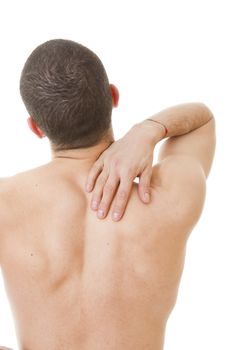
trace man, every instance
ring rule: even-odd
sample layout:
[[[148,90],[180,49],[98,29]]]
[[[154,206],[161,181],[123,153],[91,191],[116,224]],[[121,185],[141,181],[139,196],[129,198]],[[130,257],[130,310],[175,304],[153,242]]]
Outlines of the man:
[[[109,83],[102,63],[94,53],[78,43],[62,39],[48,41],[35,49],[26,62],[21,75],[20,86],[21,95],[30,116],[28,122],[32,131],[39,137],[47,136],[51,144],[52,158],[50,162],[37,168],[1,180],[0,189],[0,262],[7,291],[14,315],[19,347],[23,350],[130,350],[163,350],[166,322],[175,304],[184,262],[186,244],[189,235],[200,217],[204,204],[206,189],[206,180],[210,170],[215,148],[215,122],[211,112],[203,103],[189,103],[169,108],[133,126],[125,136],[115,142],[111,125],[112,107],[117,107],[119,96],[117,88]],[[159,150],[158,163],[152,167],[154,146],[165,137],[168,138]],[[138,175],[139,185],[133,181]]]

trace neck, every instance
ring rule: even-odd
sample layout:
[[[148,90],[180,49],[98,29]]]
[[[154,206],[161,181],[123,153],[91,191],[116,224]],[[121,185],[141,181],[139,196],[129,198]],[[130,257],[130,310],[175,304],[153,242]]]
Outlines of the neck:
[[[113,139],[110,140],[101,142],[98,144],[94,146],[86,148],[74,149],[55,151],[52,148],[52,161],[59,159],[65,160],[67,159],[76,160],[76,164],[77,162],[84,163],[91,163],[95,162],[98,158],[114,141]]]

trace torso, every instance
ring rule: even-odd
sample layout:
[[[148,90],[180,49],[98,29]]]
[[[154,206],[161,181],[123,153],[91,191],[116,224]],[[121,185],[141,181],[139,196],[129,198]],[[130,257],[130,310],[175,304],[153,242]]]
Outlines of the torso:
[[[109,213],[106,219],[100,220],[90,208],[91,193],[87,193],[83,190],[87,172],[79,174],[74,171],[66,172],[62,162],[54,166],[52,163],[5,180],[1,197],[8,214],[0,219],[3,220],[0,245],[0,261],[7,291],[14,315],[20,349],[25,350],[142,350],[162,350],[167,319],[175,303],[184,260],[186,237],[185,233],[188,229],[174,221],[175,202],[161,186],[158,170],[158,186],[152,189],[152,202],[146,205],[140,202],[137,193],[137,183],[134,184],[125,215],[121,221],[113,222]]]

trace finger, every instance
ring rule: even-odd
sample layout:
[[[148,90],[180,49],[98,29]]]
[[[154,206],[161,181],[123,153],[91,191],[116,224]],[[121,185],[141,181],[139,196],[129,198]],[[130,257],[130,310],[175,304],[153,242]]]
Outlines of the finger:
[[[149,203],[150,201],[150,185],[152,173],[152,167],[146,167],[140,176],[139,180],[138,193],[140,198],[143,203]]]
[[[102,197],[103,189],[104,186],[108,178],[108,174],[107,173],[103,171],[99,176],[96,182],[94,190],[91,201],[91,207],[93,210],[97,210]]]
[[[87,192],[91,192],[92,191],[95,184],[97,178],[100,173],[103,169],[103,163],[99,162],[101,161],[96,161],[93,165],[91,169],[88,174],[87,180],[85,185],[85,189]]]
[[[116,196],[116,201],[112,214],[112,219],[115,221],[119,221],[122,217],[125,211],[127,203],[129,198],[133,183],[133,180],[131,179],[123,179],[125,180],[121,180]]]
[[[103,189],[103,193],[101,201],[99,205],[98,212],[98,216],[99,218],[103,218],[107,216],[109,210],[115,193],[118,187],[120,179],[113,173],[112,174],[110,173],[108,178],[105,184]]]

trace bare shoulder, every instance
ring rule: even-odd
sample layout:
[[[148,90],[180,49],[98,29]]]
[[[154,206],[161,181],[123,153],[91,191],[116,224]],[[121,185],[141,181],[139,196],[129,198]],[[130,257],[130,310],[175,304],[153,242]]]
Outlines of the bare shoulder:
[[[0,224],[1,228],[3,228],[6,221],[6,218],[10,216],[10,213],[12,206],[15,203],[14,198],[14,188],[12,184],[14,182],[11,177],[7,177],[3,178],[0,178]]]
[[[24,171],[20,172],[8,177],[2,178],[0,178],[0,195],[4,197],[7,195],[7,198],[11,199],[11,196],[15,197],[25,190],[25,188],[30,186],[31,182],[32,182],[41,177],[42,174],[44,174],[44,170],[47,166],[47,164],[41,166]]]
[[[11,213],[11,209],[9,197],[10,197],[9,190],[9,178],[0,178],[0,229],[0,264],[1,262],[2,251],[3,243],[3,238],[5,234],[9,229],[9,224],[12,220]],[[8,348],[2,347],[0,347],[0,350],[2,349],[6,349]]]
[[[7,203],[10,204],[13,198],[14,197],[16,196],[17,180],[17,175],[16,175],[8,177],[0,178],[0,205],[1,207],[6,206]]]
[[[11,182],[10,177],[3,177],[5,178],[0,178],[0,206],[2,206],[5,202],[7,198],[7,196],[9,193],[9,188],[10,190],[9,183]]]
[[[167,218],[175,228],[189,232],[194,227],[201,215],[204,205],[206,193],[206,178],[203,169],[198,161],[191,157],[183,155],[174,156],[169,156],[154,167],[153,172],[158,174],[153,177],[153,181],[151,185],[152,189],[158,191],[164,199],[165,204],[164,207],[164,212]],[[154,210],[156,210],[156,203],[154,204]],[[156,195],[155,198],[155,202],[156,202]]]
[[[158,163],[159,169],[159,178],[161,186],[162,186],[168,190],[175,191],[180,186],[182,187],[187,186],[192,193],[193,188],[197,186],[206,187],[206,178],[205,174],[201,165],[195,158],[185,155],[180,154],[175,156],[173,155],[167,157]]]
[[[19,199],[21,195],[21,193],[25,193],[25,188],[28,186],[30,177],[30,172],[32,171],[25,171],[27,172],[18,173],[14,175],[8,177],[0,178],[0,218],[2,222],[4,216],[5,217],[10,217],[10,213],[12,214],[16,209],[19,205]]]
[[[27,170],[29,171],[18,173],[8,177],[0,178],[0,228],[1,226],[0,235],[0,248],[3,241],[3,237],[6,237],[7,234],[13,231],[11,230],[16,227],[20,221],[20,214],[23,210],[27,204],[28,207],[28,200],[25,200],[25,198],[31,198],[29,189],[33,186],[30,186],[31,182],[30,180],[32,176],[32,170]],[[0,250],[0,256],[1,254],[1,248]]]

